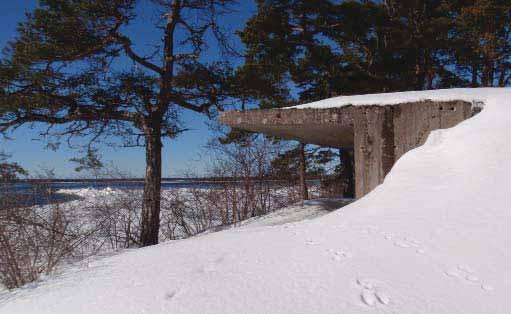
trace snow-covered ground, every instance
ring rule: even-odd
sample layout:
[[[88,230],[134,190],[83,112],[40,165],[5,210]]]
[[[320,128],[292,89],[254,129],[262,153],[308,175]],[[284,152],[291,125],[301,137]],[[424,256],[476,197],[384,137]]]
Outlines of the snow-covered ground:
[[[270,226],[274,226],[286,224],[291,224],[297,222],[302,222],[322,216],[334,210],[339,209],[349,204],[355,200],[351,199],[331,198],[318,198],[320,199],[309,200],[279,209],[266,215],[250,218],[234,225],[230,226],[221,226],[207,230],[205,233],[217,232],[223,230],[235,228],[248,228]]]
[[[122,253],[90,262],[86,267],[78,267],[57,276],[0,296],[0,314],[31,313],[285,313],[474,313],[509,313],[508,295],[511,290],[511,251],[508,246],[511,235],[511,91],[507,89],[476,89],[388,95],[392,102],[434,99],[447,92],[450,98],[485,103],[481,113],[451,129],[434,131],[424,145],[406,154],[398,161],[381,186],[362,199],[339,210],[315,219],[277,225],[236,228]],[[362,103],[382,103],[382,97],[368,96],[357,98]]]
[[[349,199],[313,199],[315,200],[310,200],[290,206],[284,208],[263,216],[251,218],[240,223],[242,227],[274,226],[285,224],[288,224],[296,222],[301,222],[322,216],[333,210],[338,209],[349,204],[353,200]]]

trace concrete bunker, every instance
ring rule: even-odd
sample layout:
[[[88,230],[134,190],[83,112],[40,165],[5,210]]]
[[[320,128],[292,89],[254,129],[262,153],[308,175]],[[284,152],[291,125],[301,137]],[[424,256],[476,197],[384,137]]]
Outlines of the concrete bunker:
[[[470,102],[462,101],[445,101],[441,102],[425,100],[421,101],[389,105],[348,105],[334,108],[314,109],[299,109],[295,108],[222,112],[219,122],[234,128],[271,135],[291,140],[295,140],[320,146],[343,149],[354,149],[354,164],[355,194],[357,199],[368,193],[381,183],[396,161],[406,152],[423,144],[432,130],[450,128],[472,116],[476,111]]]

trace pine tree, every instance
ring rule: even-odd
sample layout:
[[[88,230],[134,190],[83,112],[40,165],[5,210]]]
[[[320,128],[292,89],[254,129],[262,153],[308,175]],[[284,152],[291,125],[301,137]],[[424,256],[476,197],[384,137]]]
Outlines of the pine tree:
[[[41,136],[51,136],[56,141],[63,137],[82,137],[94,141],[111,137],[122,138],[125,146],[144,146],[146,153],[146,166],[140,242],[144,246],[158,243],[162,166],[162,139],[176,137],[187,129],[180,120],[180,113],[184,110],[210,115],[228,99],[227,88],[230,84],[232,70],[222,62],[206,62],[202,57],[207,51],[207,37],[214,37],[223,43],[226,39],[217,20],[228,10],[231,0],[197,0],[152,1],[145,3],[161,15],[154,25],[154,31],[161,31],[161,44],[151,54],[140,54],[134,41],[125,30],[141,12],[135,0],[41,0],[38,7],[18,28],[18,37],[7,46],[7,54],[0,64],[0,134],[26,124],[42,123],[50,126]]]
[[[19,165],[18,163],[14,162],[9,162],[10,155],[4,152],[0,151],[0,183],[4,183],[17,181],[22,176],[26,176],[27,174],[26,170]]]
[[[104,164],[101,159],[99,155],[98,150],[90,147],[88,147],[86,151],[85,156],[81,157],[74,157],[69,160],[76,164],[75,171],[78,172],[86,171],[89,172],[97,179],[100,171],[104,168]]]
[[[316,148],[309,149],[306,144],[300,143],[299,144],[290,149],[289,149],[278,155],[272,160],[272,166],[274,173],[274,177],[292,182],[298,183],[300,191],[301,200],[308,200],[310,195],[307,180],[314,178],[318,178],[324,174],[324,170],[321,166],[323,162],[319,162],[316,158],[318,154],[318,149]]]
[[[454,19],[452,33],[452,59],[458,70],[460,75],[467,83],[474,87],[481,86],[508,86],[511,82],[511,1],[489,0],[475,0],[471,1],[453,1],[450,7],[451,14]]]
[[[258,12],[249,21],[240,36],[247,48],[245,64],[239,73],[248,74],[259,79],[258,84],[250,84],[252,93],[261,108],[273,108],[322,99],[339,94],[356,92],[362,80],[356,79],[345,80],[349,73],[361,79],[368,72],[359,68],[354,75],[353,60],[348,60],[355,55],[339,54],[333,44],[325,40],[335,27],[330,26],[338,21],[333,19],[351,8],[341,7],[330,1],[258,1]],[[298,166],[306,163],[306,159],[321,160],[324,165],[332,160],[323,160],[314,154],[321,154],[325,150],[314,150],[314,153],[299,153],[302,149],[302,142],[297,147],[278,157],[275,161],[278,171],[283,174],[288,171],[287,177],[300,177],[303,198],[307,198],[304,175],[305,169]],[[313,170],[308,166],[307,173]],[[365,32],[369,31],[362,26]],[[366,87],[366,92],[371,89]],[[359,15],[349,15],[354,17]],[[345,173],[349,177],[353,177]]]

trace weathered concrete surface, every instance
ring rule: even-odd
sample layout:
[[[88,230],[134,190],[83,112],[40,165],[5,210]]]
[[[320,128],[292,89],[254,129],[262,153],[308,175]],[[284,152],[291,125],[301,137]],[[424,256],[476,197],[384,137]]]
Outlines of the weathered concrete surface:
[[[394,134],[392,108],[388,106],[384,107],[378,106],[373,106],[369,107],[362,107],[355,111],[354,118],[354,129],[355,175],[355,194],[357,198],[368,193],[375,187],[381,183],[395,161],[394,154]]]
[[[412,149],[423,144],[432,130],[452,127],[474,114],[471,103],[461,101],[437,102],[429,101],[413,102],[387,106],[347,106],[338,108],[320,109],[283,109],[259,110],[240,112],[226,112],[222,114],[220,122],[235,128],[264,133],[286,139],[297,140],[302,142],[337,148],[349,148],[353,147],[355,156],[355,193],[358,198],[366,194],[383,182],[384,178],[394,164],[403,154]]]
[[[395,135],[396,155],[396,160],[409,150],[421,145],[425,142],[429,134],[432,130],[450,128],[469,118],[475,113],[470,103],[461,101],[441,102],[436,102],[427,101],[416,103],[408,103],[396,106],[393,106],[393,115]]]
[[[353,123],[352,116],[349,112],[353,111],[352,107],[348,108],[314,109],[275,109],[243,111],[245,112],[234,111],[224,112],[221,114],[220,123],[230,125],[231,127],[259,133],[263,133],[287,139],[329,147],[335,147],[340,148],[349,147],[353,147]]]

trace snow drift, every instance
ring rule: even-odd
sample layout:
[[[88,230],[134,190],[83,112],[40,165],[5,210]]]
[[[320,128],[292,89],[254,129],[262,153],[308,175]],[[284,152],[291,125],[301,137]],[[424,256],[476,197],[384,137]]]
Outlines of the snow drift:
[[[0,313],[274,313],[509,313],[508,294],[511,289],[511,252],[508,247],[511,236],[511,192],[511,91],[507,89],[458,89],[454,90],[389,94],[383,97],[393,103],[446,97],[450,100],[466,100],[485,103],[481,113],[451,129],[434,131],[424,145],[405,154],[395,165],[383,184],[359,201],[317,219],[280,225],[234,229],[131,251],[105,258],[95,260],[54,277],[0,296]],[[356,98],[361,103],[384,103],[382,96],[367,95]],[[326,100],[321,106],[342,105],[340,101]]]

